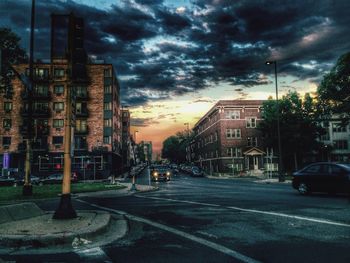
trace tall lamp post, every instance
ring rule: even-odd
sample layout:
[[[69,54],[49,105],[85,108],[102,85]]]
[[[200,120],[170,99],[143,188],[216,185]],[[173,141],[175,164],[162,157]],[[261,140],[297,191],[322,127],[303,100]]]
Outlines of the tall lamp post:
[[[28,102],[27,107],[28,105],[27,111],[28,109],[27,128],[26,153],[25,160],[25,170],[24,183],[22,193],[25,196],[32,196],[32,187],[30,179],[31,169],[32,147],[32,101],[33,79],[33,64],[34,60],[33,55],[34,51],[34,37],[35,15],[35,0],[32,0],[31,15],[30,39],[30,44],[29,67],[29,77],[30,83],[26,86],[27,90]]]
[[[283,182],[284,180],[283,170],[282,151],[281,139],[280,130],[280,111],[279,106],[278,91],[277,72],[277,61],[266,61],[265,65],[270,65],[274,64],[275,79],[276,97],[276,101],[277,121],[277,128],[278,146],[279,156],[279,160],[278,173],[279,171],[278,177],[280,182]]]

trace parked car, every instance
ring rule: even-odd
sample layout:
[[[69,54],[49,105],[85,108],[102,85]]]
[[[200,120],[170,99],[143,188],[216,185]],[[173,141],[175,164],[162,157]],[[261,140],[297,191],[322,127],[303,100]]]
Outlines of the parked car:
[[[165,181],[169,181],[171,178],[172,172],[171,174],[171,169],[168,168],[168,166],[162,165],[153,165],[155,166],[151,166],[150,169],[151,177],[152,181],[161,181],[161,180]]]
[[[345,193],[350,193],[350,164],[339,164],[333,163],[326,162],[322,163],[317,163],[311,164],[293,174],[292,186],[299,191],[299,193],[304,195],[309,194],[313,192],[321,192],[336,193],[340,192]]]
[[[191,167],[191,171],[190,175],[196,177],[203,177],[204,175],[203,171],[198,167],[197,166],[193,166]]]
[[[63,179],[63,173],[54,173],[56,174],[52,174],[45,178],[41,179],[40,178],[39,185],[50,184],[61,184]],[[74,183],[78,181],[78,177],[76,173],[72,171],[71,182]]]
[[[33,175],[31,175],[30,178],[31,184],[35,185],[39,185],[41,180],[41,178],[37,176]],[[24,185],[24,175],[21,175],[17,176],[17,178],[15,178],[15,184],[18,185]]]
[[[12,177],[5,175],[4,176],[0,176],[0,186],[11,186],[15,185],[15,179]]]

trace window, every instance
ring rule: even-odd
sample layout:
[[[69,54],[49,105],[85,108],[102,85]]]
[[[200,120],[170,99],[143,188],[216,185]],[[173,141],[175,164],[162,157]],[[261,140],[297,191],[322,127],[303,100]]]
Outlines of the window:
[[[334,149],[341,150],[347,150],[348,148],[348,141],[346,140],[334,140]]]
[[[335,133],[339,133],[346,132],[347,128],[346,130],[346,126],[343,126],[339,123],[333,123],[332,126],[332,131]]]
[[[104,136],[103,139],[103,143],[106,144],[110,144],[111,142],[111,136]]]
[[[11,137],[3,137],[2,140],[2,144],[5,146],[7,146],[11,144]]]
[[[258,143],[257,137],[247,137],[247,145],[251,147],[255,147],[259,144]]]
[[[12,109],[12,102],[4,102],[4,111],[6,112],[10,112]]]
[[[60,95],[64,93],[64,86],[62,85],[58,85],[54,86],[54,92],[56,95]]]
[[[53,127],[55,128],[59,128],[63,127],[64,123],[64,120],[62,119],[54,119],[53,122]]]
[[[64,74],[64,69],[62,68],[55,68],[54,71],[54,76],[60,78],[64,77],[65,73]]]
[[[104,110],[111,110],[112,108],[112,103],[111,102],[107,102],[105,103],[104,104]]]
[[[112,119],[104,119],[104,126],[107,127],[112,127]]]
[[[79,136],[75,136],[74,139],[74,148],[77,149],[86,149],[88,145],[87,146],[87,141],[86,137]]]
[[[231,148],[227,148],[227,155],[230,157],[242,157],[242,152],[241,148],[229,147]]]
[[[316,173],[320,171],[320,165],[313,165],[311,166],[307,168],[306,168],[305,172],[310,173]]]
[[[225,110],[225,118],[228,119],[240,119],[240,111],[238,110]]]
[[[214,137],[214,141],[217,141],[218,139],[218,132],[216,130]]]
[[[108,85],[104,86],[104,93],[107,94],[111,94],[112,92],[112,86],[111,85]]]
[[[64,103],[62,102],[54,102],[53,107],[55,111],[63,111],[64,109]]]
[[[85,120],[76,120],[76,126],[75,124],[76,131],[81,132],[86,132],[87,130],[87,121]]]
[[[85,86],[76,86],[75,88],[76,96],[79,97],[86,97],[87,95],[87,87]]]
[[[48,95],[49,89],[48,85],[35,85],[34,90],[34,94],[47,96]]]
[[[226,138],[241,138],[241,130],[239,129],[226,129]]]
[[[87,103],[85,102],[82,103],[78,102],[76,104],[76,114],[87,114],[88,110],[87,109]]]
[[[47,78],[49,74],[49,70],[48,69],[40,68],[35,68],[34,72],[34,76],[40,78]],[[29,72],[29,69],[28,70]]]
[[[104,77],[111,77],[112,76],[111,69],[104,69]]]
[[[56,144],[55,145],[59,144],[63,144],[63,136],[53,136],[52,139],[52,144]]]
[[[34,111],[41,112],[45,112],[47,111],[49,107],[48,108],[48,103],[35,102],[33,105],[33,107]]]
[[[10,119],[4,119],[3,122],[3,128],[8,129],[10,129],[12,125],[12,120]]]
[[[247,118],[246,121],[246,127],[249,128],[256,128],[256,118]]]

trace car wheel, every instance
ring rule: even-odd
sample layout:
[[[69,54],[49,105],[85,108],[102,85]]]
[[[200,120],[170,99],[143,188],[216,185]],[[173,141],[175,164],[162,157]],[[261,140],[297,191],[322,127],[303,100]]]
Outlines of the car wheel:
[[[301,182],[298,187],[298,190],[300,194],[305,195],[309,194],[310,192],[309,186],[307,184],[303,182]]]

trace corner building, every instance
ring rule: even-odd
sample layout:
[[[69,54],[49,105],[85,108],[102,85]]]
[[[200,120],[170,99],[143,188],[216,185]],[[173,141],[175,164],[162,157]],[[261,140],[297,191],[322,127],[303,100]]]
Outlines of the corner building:
[[[261,118],[262,100],[220,100],[196,123],[193,129],[195,136],[195,140],[190,144],[193,150],[192,157],[193,162],[204,169],[209,173],[233,173],[238,174],[242,172],[247,172],[251,174],[261,174],[266,167],[267,163],[263,140],[261,134],[257,128]],[[274,163],[275,169],[278,169]]]
[[[121,171],[122,165],[120,99],[120,89],[113,66],[102,61],[91,60],[87,56],[84,49],[84,23],[82,19],[71,15],[52,15],[51,50],[51,60],[47,62],[41,61],[34,62],[32,101],[32,131],[33,137],[32,174],[45,174],[63,171],[63,159],[64,125],[67,121],[71,121],[74,128],[72,139],[73,152],[72,163],[72,171],[78,172],[82,178],[102,178]],[[0,160],[5,153],[9,156],[10,167],[18,168],[20,172],[24,170],[25,151],[28,132],[28,93],[24,81],[20,79],[20,75],[29,76],[29,66],[25,64],[13,65],[16,72],[12,85],[13,95],[7,98],[0,97],[0,116],[1,120],[0,131],[1,136],[0,149]],[[67,100],[68,90],[72,99],[72,119],[66,121]]]

